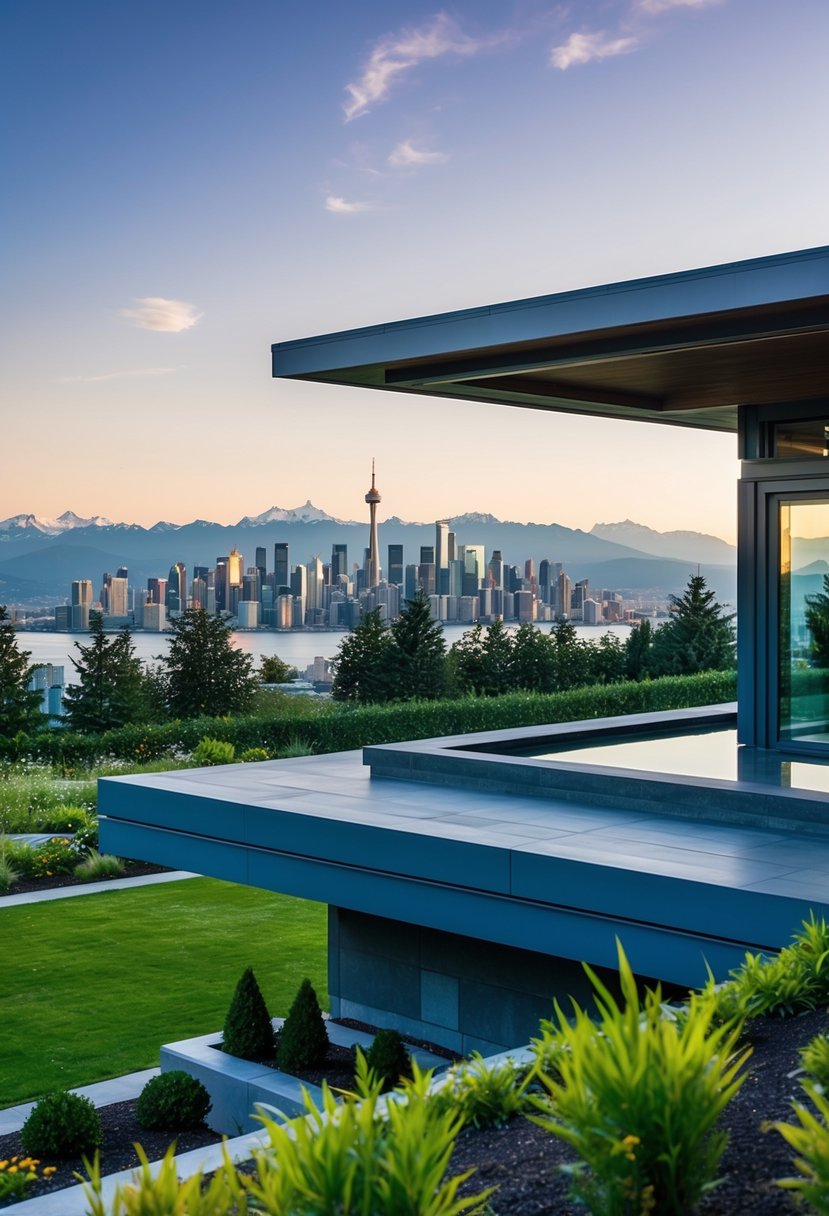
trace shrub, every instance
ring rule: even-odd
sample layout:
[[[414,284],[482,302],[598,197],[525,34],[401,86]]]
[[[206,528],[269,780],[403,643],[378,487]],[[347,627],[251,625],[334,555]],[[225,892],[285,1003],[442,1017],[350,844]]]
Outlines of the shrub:
[[[399,1033],[393,1029],[381,1029],[376,1035],[366,1054],[366,1065],[368,1070],[375,1075],[382,1084],[383,1091],[391,1089],[398,1085],[402,1079],[412,1077],[412,1060]]]
[[[109,1201],[104,1199],[100,1163],[97,1157],[89,1168],[89,1181],[83,1185],[89,1216],[148,1216],[161,1213],[182,1216],[237,1216],[241,1209],[236,1206],[236,1195],[241,1189],[235,1167],[229,1160],[207,1181],[201,1169],[183,1181],[178,1178],[179,1167],[175,1157],[175,1144],[171,1144],[158,1166],[151,1166],[141,1144],[135,1144],[140,1166],[134,1171],[131,1182],[117,1185]]]
[[[98,849],[99,839],[98,820],[94,817],[88,815],[76,830],[72,840],[72,847],[79,854],[90,854]]]
[[[84,861],[80,862],[77,866],[75,873],[78,877],[91,880],[117,876],[123,874],[124,868],[122,861],[118,857],[107,854],[101,854],[96,850],[92,850]]]
[[[232,743],[213,738],[205,737],[199,743],[193,752],[193,762],[199,766],[213,766],[233,763],[235,759],[235,748]]]
[[[582,1161],[573,1169],[574,1191],[594,1215],[645,1211],[676,1216],[692,1211],[703,1192],[715,1182],[718,1165],[727,1142],[727,1133],[715,1129],[718,1118],[745,1078],[737,1075],[750,1050],[734,1055],[741,1025],[713,1026],[713,1003],[694,994],[682,1019],[665,1017],[660,988],[646,991],[642,1005],[630,966],[619,945],[620,982],[624,1005],[620,1006],[590,967],[584,967],[595,989],[598,1019],[595,1023],[574,1001],[572,1023],[556,1003],[557,1034],[567,1050],[558,1055],[559,1080],[540,1075],[548,1094],[533,1101],[544,1113],[532,1119],[571,1145]]]
[[[792,1104],[800,1126],[777,1121],[771,1126],[780,1133],[795,1152],[794,1164],[800,1176],[778,1180],[778,1185],[795,1193],[797,1197],[806,1201],[810,1208],[823,1216],[829,1216],[829,1098],[816,1086],[806,1081],[804,1088],[818,1114],[799,1103]]]
[[[313,755],[315,751],[314,745],[295,737],[288,739],[286,743],[279,748],[278,757],[280,759],[296,758]]]
[[[787,1017],[818,1008],[829,999],[829,926],[822,917],[819,921],[813,914],[802,925],[791,944],[772,956],[747,952],[741,966],[731,972],[729,981],[718,985],[710,981],[704,992],[705,998],[713,1004],[716,1018],[722,1021],[769,1016]]]
[[[49,1094],[37,1102],[26,1120],[21,1131],[21,1144],[25,1153],[37,1157],[63,1158],[92,1153],[102,1143],[102,1130],[100,1117],[92,1102],[88,1098],[66,1091],[58,1091]]]
[[[252,747],[244,750],[238,758],[243,763],[247,763],[267,761],[271,758],[269,754],[264,748],[258,747]]]
[[[22,846],[15,851],[14,861],[23,877],[33,879],[73,873],[78,861],[78,857],[69,840],[63,837],[54,837],[49,840],[33,846]]]
[[[822,1035],[817,1035],[807,1046],[801,1050],[800,1055],[802,1067],[824,1092],[829,1091],[829,1037]]]
[[[438,1103],[452,1106],[462,1115],[464,1123],[482,1129],[501,1127],[516,1115],[528,1109],[529,1103],[527,1088],[529,1077],[527,1070],[519,1069],[510,1059],[489,1067],[479,1052],[473,1052],[468,1062],[451,1069],[446,1083],[434,1098]]]
[[[57,806],[44,813],[41,824],[42,830],[62,834],[75,833],[90,824],[90,818],[86,808],[74,806]]]
[[[310,980],[306,978],[301,985],[278,1036],[276,1059],[279,1069],[290,1072],[316,1067],[324,1061],[329,1045],[327,1032],[318,999]]]
[[[272,1059],[274,1055],[274,1035],[270,1015],[252,968],[248,967],[243,974],[237,986],[224,1023],[222,1047],[224,1051],[240,1058],[256,1061]]]
[[[173,1070],[152,1078],[144,1087],[136,1102],[136,1117],[141,1126],[149,1130],[175,1131],[195,1129],[201,1126],[212,1105],[207,1089],[200,1081],[182,1070]]]

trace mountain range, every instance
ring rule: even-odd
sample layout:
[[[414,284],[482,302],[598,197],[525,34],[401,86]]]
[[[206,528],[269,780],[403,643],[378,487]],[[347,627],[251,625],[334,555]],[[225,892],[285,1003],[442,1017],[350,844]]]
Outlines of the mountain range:
[[[368,522],[337,519],[309,501],[296,508],[273,507],[256,516],[245,516],[232,526],[199,519],[183,525],[161,520],[148,529],[135,523],[114,522],[102,516],[81,517],[68,510],[53,520],[23,513],[0,521],[0,601],[25,605],[64,602],[74,578],[91,578],[97,595],[103,573],[127,565],[133,586],[143,585],[150,576],[165,576],[172,562],[211,566],[235,545],[244,555],[246,565],[254,565],[254,548],[264,545],[272,568],[274,542],[288,542],[291,564],[304,563],[317,553],[327,561],[334,543],[348,544],[350,563],[361,562],[368,539]],[[657,597],[679,592],[699,566],[720,599],[732,602],[735,596],[735,547],[718,538],[695,532],[659,532],[631,521],[596,525],[588,532],[555,524],[519,523],[472,511],[449,520],[459,543],[484,544],[488,552],[501,549],[505,562],[523,567],[527,559],[562,562],[573,580],[587,577],[592,586]],[[434,545],[434,524],[390,518],[380,524],[381,557],[385,561],[387,544],[403,544],[405,564],[418,562],[421,546]]]

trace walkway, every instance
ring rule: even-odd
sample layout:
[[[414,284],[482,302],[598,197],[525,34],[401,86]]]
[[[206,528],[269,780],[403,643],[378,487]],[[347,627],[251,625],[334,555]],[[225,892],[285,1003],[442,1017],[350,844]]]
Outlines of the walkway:
[[[69,887],[52,888],[47,890],[0,896],[0,909],[92,894],[105,891],[129,889],[137,886],[162,884],[201,876],[191,872],[177,870],[163,873],[93,882]]]

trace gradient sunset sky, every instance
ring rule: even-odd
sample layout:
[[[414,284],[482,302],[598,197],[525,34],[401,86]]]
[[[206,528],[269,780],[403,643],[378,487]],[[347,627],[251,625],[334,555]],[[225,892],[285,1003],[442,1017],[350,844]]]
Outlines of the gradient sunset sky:
[[[201,517],[222,522],[310,499],[336,516],[361,519],[374,455],[385,514],[427,520],[471,510],[583,528],[628,517],[661,529],[689,528],[734,538],[736,445],[732,438],[661,427],[272,381],[268,348],[273,341],[825,244],[827,240],[826,71],[829,7],[825,0],[578,0],[569,4],[468,0],[445,7],[395,0],[293,4],[272,0],[5,0],[0,8],[3,193],[3,407],[0,518],[22,511],[50,517],[66,509],[144,524]]]

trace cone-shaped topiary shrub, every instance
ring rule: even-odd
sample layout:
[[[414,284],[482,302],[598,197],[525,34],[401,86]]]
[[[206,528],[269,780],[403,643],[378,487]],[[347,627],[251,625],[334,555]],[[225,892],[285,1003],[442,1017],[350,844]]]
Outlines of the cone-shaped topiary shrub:
[[[238,1057],[254,1061],[274,1059],[274,1035],[268,1010],[252,968],[248,967],[243,974],[237,986],[226,1017],[223,1030],[223,1051]]]
[[[21,1144],[25,1155],[41,1158],[63,1158],[86,1154],[90,1155],[102,1144],[102,1129],[100,1117],[92,1102],[86,1097],[65,1091],[58,1091],[49,1094],[36,1103],[21,1129]]]
[[[317,1067],[324,1061],[329,1045],[328,1037],[318,999],[310,980],[306,978],[302,983],[278,1037],[277,1050],[277,1066],[288,1072]]]
[[[136,1102],[136,1117],[141,1126],[149,1130],[185,1131],[200,1127],[212,1105],[208,1091],[198,1079],[181,1070],[173,1070],[150,1079],[144,1087]]]
[[[383,1091],[396,1087],[403,1078],[411,1078],[412,1074],[411,1058],[399,1033],[392,1028],[378,1031],[366,1054],[366,1065],[383,1084]]]

